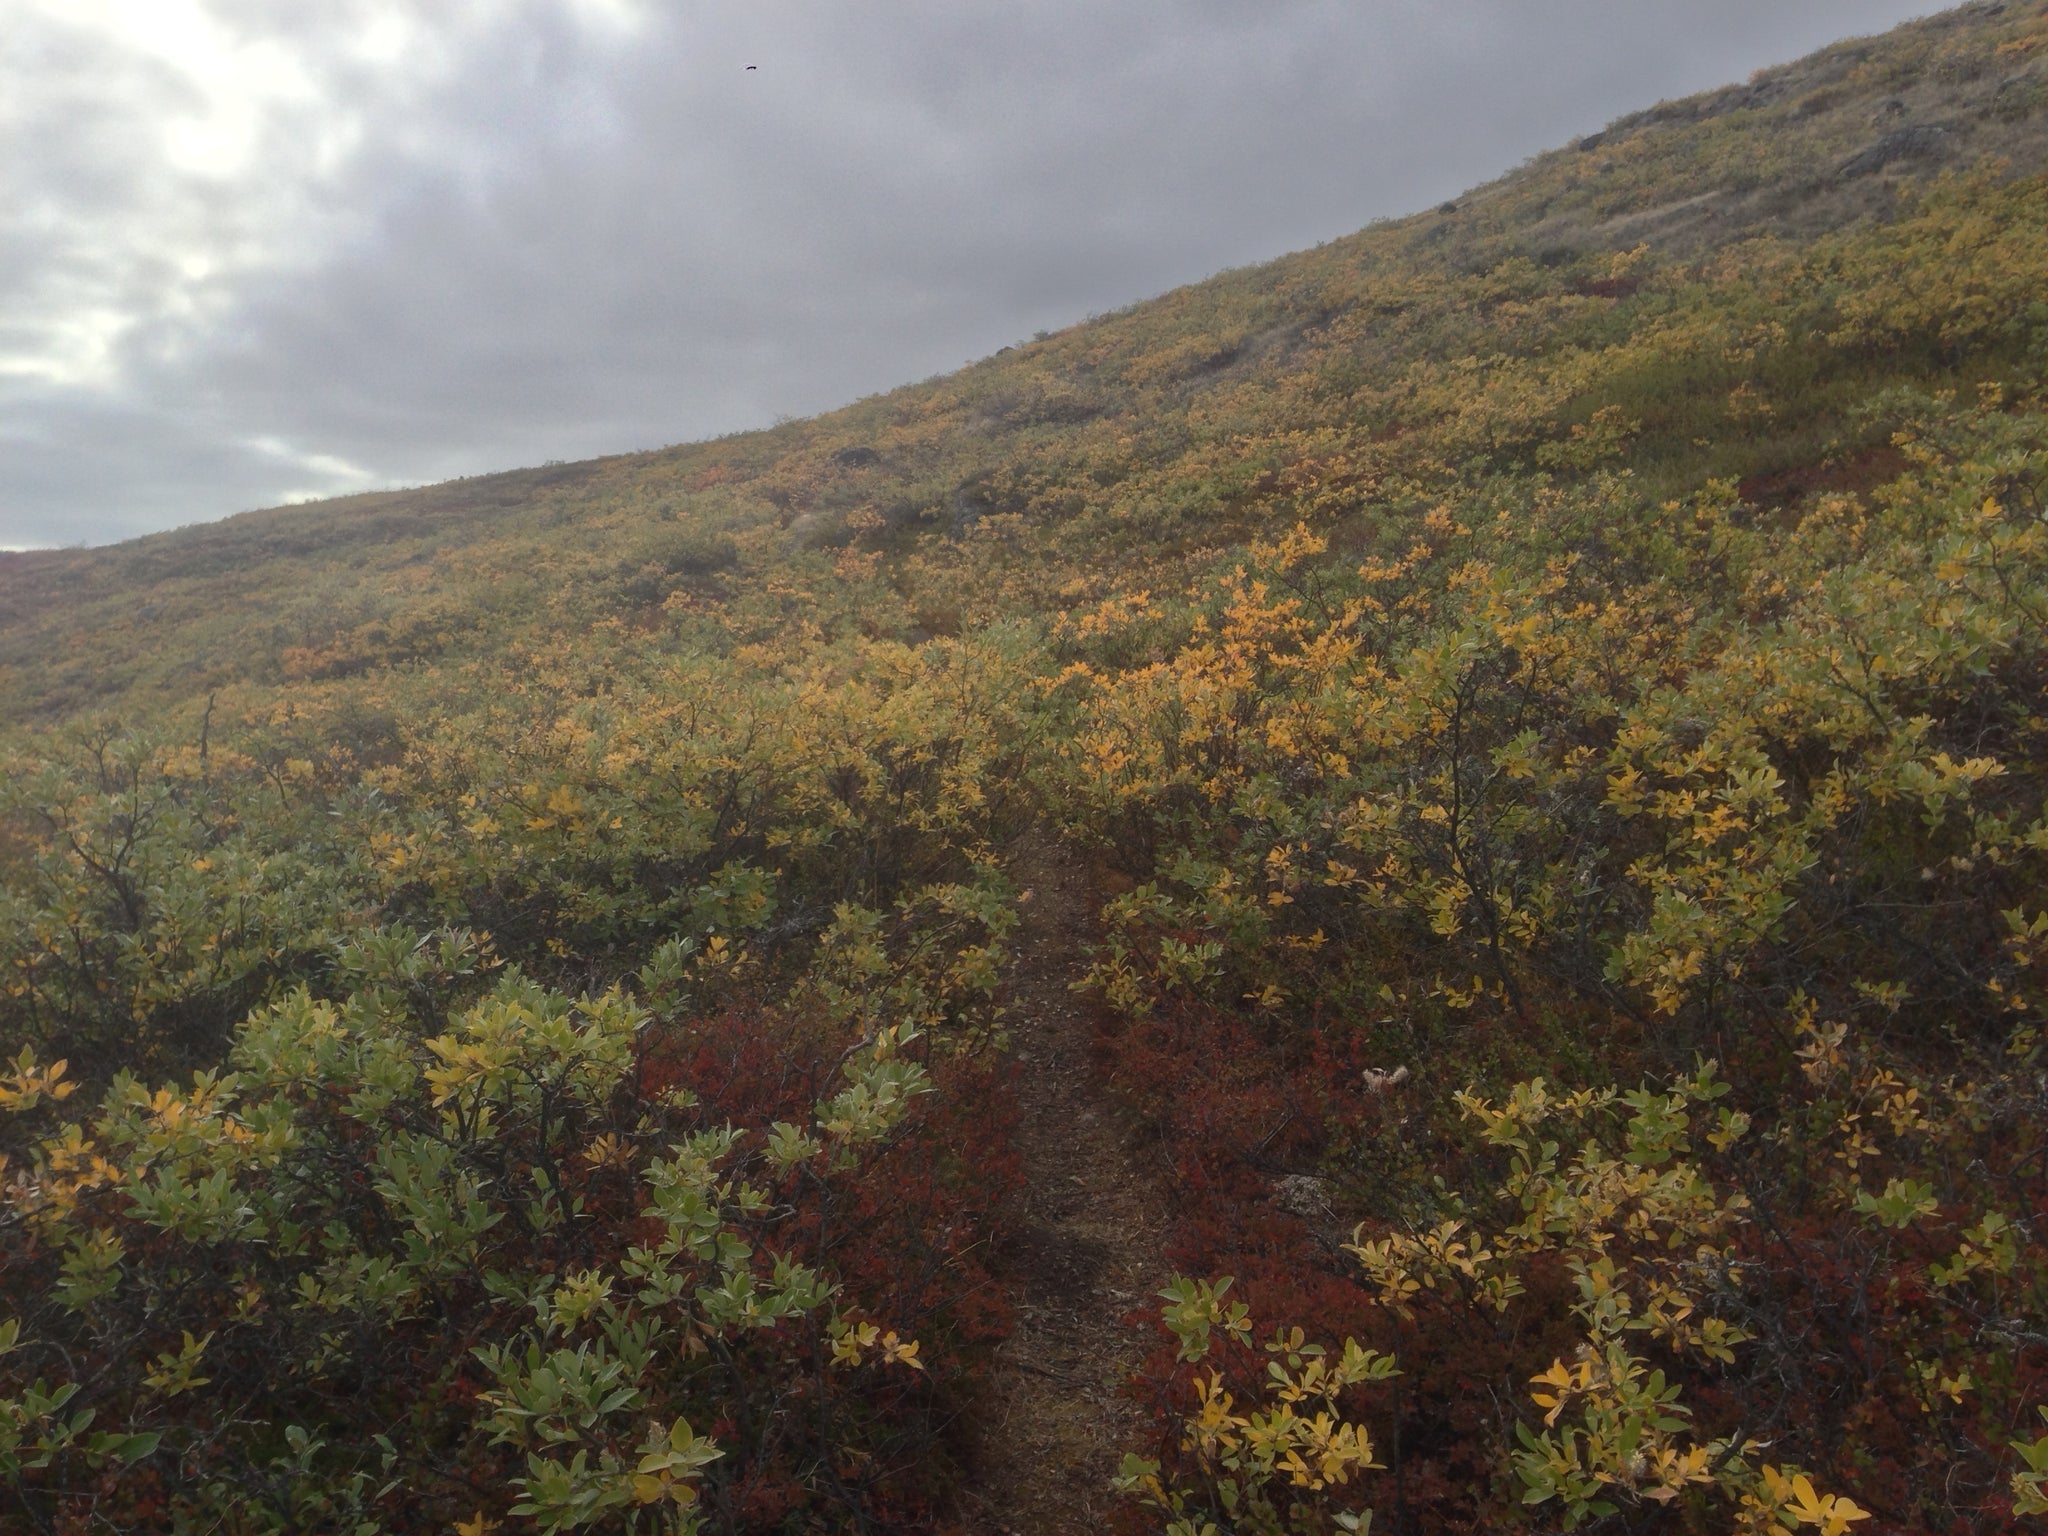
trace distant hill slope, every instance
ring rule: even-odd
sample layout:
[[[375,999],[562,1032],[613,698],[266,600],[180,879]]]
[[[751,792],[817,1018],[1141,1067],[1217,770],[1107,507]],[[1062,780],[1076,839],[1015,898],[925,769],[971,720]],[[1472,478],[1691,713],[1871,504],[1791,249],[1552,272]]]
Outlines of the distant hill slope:
[[[98,549],[0,557],[0,704],[17,720],[412,666],[616,624],[657,644],[733,646],[778,630],[798,611],[826,631],[850,621],[912,639],[1017,610],[1061,611],[1101,596],[1105,562],[1139,583],[1175,581],[1268,519],[1331,503],[1419,505],[1481,453],[1533,464],[1547,435],[1567,439],[1608,404],[1640,424],[1629,459],[1650,490],[1720,476],[1794,486],[1855,435],[1843,412],[1891,365],[1878,353],[1853,359],[1856,378],[1781,380],[1795,394],[1726,432],[1724,368],[1664,378],[1630,343],[1660,346],[1701,283],[1738,284],[1817,241],[1843,240],[1844,261],[1869,260],[1873,228],[1911,216],[1948,176],[2025,179],[2048,165],[2048,52],[2039,5],[1971,5],[1872,40],[1843,43],[1738,85],[1638,112],[1442,207],[1267,264],[1226,274],[819,418],[708,443],[251,514]],[[1460,435],[1476,388],[1497,402],[1520,390],[1515,425]],[[849,574],[890,589],[889,614],[848,586]],[[1944,365],[1916,339],[1901,376]],[[767,576],[790,590],[766,602]]]

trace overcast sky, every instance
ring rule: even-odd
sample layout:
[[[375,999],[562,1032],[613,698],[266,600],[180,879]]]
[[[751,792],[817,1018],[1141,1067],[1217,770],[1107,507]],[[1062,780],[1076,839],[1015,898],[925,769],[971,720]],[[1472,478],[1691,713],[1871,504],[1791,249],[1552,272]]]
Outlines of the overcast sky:
[[[958,365],[1032,333],[1435,203],[1618,115],[1940,7],[1929,0],[589,0],[0,0],[0,547],[96,542],[290,500],[684,441],[820,410]]]

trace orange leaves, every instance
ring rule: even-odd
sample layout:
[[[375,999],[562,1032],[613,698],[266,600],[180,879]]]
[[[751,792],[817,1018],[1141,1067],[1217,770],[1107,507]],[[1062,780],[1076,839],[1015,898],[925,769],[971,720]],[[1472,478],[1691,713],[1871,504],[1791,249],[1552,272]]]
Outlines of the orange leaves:
[[[834,1317],[829,1326],[833,1363],[850,1367],[861,1366],[869,1352],[875,1353],[881,1363],[922,1371],[926,1368],[918,1357],[920,1346],[915,1340],[903,1340],[895,1330],[885,1330],[871,1321]]]
[[[18,1113],[29,1111],[45,1100],[57,1102],[70,1096],[78,1084],[64,1079],[68,1063],[60,1059],[46,1066],[37,1066],[33,1049],[24,1045],[11,1063],[11,1071],[0,1077],[0,1111]]]
[[[1329,548],[1328,540],[1314,533],[1305,521],[1297,521],[1293,527],[1272,543],[1254,538],[1248,548],[1249,562],[1256,568],[1266,568],[1279,575],[1290,572],[1312,558],[1325,554]]]
[[[1057,620],[1055,632],[1059,637],[1077,642],[1087,642],[1118,633],[1152,615],[1156,611],[1150,591],[1141,589],[1112,595],[1103,599],[1092,608],[1078,613],[1064,613]],[[1071,669],[1087,670],[1082,663],[1074,663]]]
[[[1870,1518],[1870,1513],[1845,1496],[1819,1494],[1806,1474],[1766,1466],[1761,1469],[1761,1488],[1750,1502],[1750,1508],[1760,1514],[1775,1516],[1778,1523],[1787,1527],[1818,1527],[1819,1536],[1845,1536],[1853,1524]]]

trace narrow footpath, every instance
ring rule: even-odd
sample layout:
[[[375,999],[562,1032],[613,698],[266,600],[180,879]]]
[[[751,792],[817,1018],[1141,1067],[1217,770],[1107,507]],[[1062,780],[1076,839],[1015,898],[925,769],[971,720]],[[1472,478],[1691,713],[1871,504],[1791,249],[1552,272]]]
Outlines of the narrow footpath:
[[[1142,1409],[1119,1391],[1144,1356],[1148,1332],[1125,1319],[1151,1309],[1168,1273],[1161,1256],[1169,1209],[1157,1172],[1133,1152],[1118,1106],[1094,1069],[1091,1053],[1098,1004],[1070,986],[1087,969],[1087,947],[1096,938],[1096,906],[1087,877],[1048,842],[1035,841],[1018,850],[1012,873],[1033,896],[1022,908],[1010,1009],[1020,1108],[1019,1140],[1027,1183],[1025,1223],[1004,1267],[1022,1290],[1016,1330],[1000,1352],[974,1496],[982,1536],[1098,1536],[1113,1500],[1107,1485],[1125,1447],[1142,1443],[1147,1427]]]

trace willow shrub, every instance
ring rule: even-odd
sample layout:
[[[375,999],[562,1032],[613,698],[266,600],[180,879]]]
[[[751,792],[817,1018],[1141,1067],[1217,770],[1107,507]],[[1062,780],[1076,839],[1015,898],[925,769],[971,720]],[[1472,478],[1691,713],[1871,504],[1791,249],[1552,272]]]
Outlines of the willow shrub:
[[[3,1262],[15,1308],[0,1369],[0,1452],[17,1515],[35,1529],[94,1522],[201,1530],[379,1529],[516,1513],[551,1531],[602,1521],[645,1530],[688,1530],[743,1477],[780,1463],[816,1498],[857,1507],[863,1496],[849,1460],[891,1445],[890,1401],[926,1391],[918,1343],[862,1312],[805,1254],[818,1226],[931,1086],[909,1028],[879,1026],[847,1044],[839,1078],[802,1118],[744,1132],[704,1114],[686,1083],[642,1091],[650,1011],[687,978],[687,946],[664,948],[636,988],[575,999],[493,966],[472,934],[412,935],[389,955],[359,954],[358,987],[332,1002],[298,990],[242,1025],[226,1070],[154,1089],[123,1073],[88,1120],[58,1125],[68,1082],[24,1053],[6,1089],[8,1110],[45,1123],[11,1178]]]

